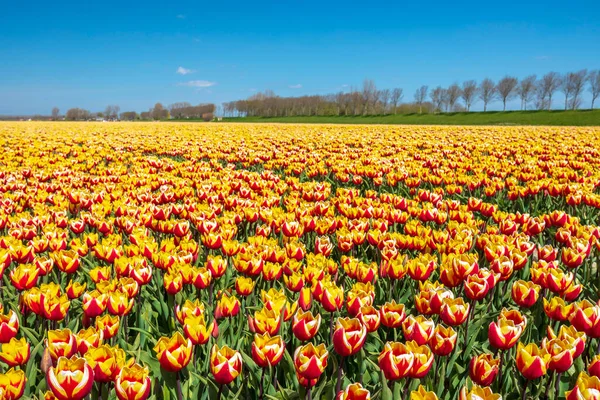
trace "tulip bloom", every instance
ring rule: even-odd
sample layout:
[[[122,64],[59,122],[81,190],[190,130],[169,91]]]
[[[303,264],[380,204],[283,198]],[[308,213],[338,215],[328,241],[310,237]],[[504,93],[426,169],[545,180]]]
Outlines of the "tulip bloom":
[[[538,299],[539,296],[540,286],[530,281],[517,280],[513,284],[511,294],[513,301],[523,308],[528,308],[534,305]]]
[[[558,336],[548,325],[547,329],[548,339],[558,339],[567,341],[575,350],[573,357],[575,359],[581,355],[584,351],[587,338],[587,335],[583,332],[577,331],[574,326],[570,326],[562,325],[559,330]]]
[[[526,319],[516,310],[509,311],[504,309],[501,313],[497,322],[490,323],[488,331],[488,338],[492,346],[501,350],[506,350],[512,348],[518,341],[526,325]]]
[[[82,284],[78,282],[74,282],[71,280],[67,286],[66,291],[67,296],[71,300],[78,298],[85,292],[87,284],[85,283]]]
[[[224,318],[235,317],[239,312],[240,308],[240,304],[238,299],[234,296],[229,296],[226,294],[224,294],[217,303],[215,310],[215,318],[218,319]]]
[[[281,360],[285,351],[285,344],[283,341],[281,336],[275,336],[271,337],[267,332],[263,335],[259,334],[255,334],[254,340],[252,344],[252,357],[256,364],[262,368],[267,368],[270,366],[276,366]]]
[[[215,322],[213,321],[210,325],[206,325],[203,315],[195,316],[190,314],[185,320],[183,325],[183,329],[185,336],[191,340],[193,345],[202,345],[207,343],[211,335],[215,328]]]
[[[437,395],[433,392],[432,391],[428,391],[421,385],[420,384],[418,388],[416,391],[412,391],[410,395],[410,400],[438,400],[438,399]]]
[[[225,385],[230,383],[237,378],[237,376],[241,373],[242,367],[242,358],[240,353],[226,346],[220,348],[215,344],[212,348],[210,356],[210,368],[215,380],[218,384]]]
[[[3,343],[1,347],[0,356],[0,360],[6,363],[10,367],[14,367],[26,364],[30,357],[31,351],[31,347],[24,337],[18,340],[16,338],[12,338],[8,343]]]
[[[409,377],[416,379],[421,379],[427,375],[433,364],[434,359],[434,355],[431,350],[427,345],[419,345],[414,341],[410,341],[406,343],[406,348],[412,353],[414,357],[414,361],[409,373]]]
[[[315,336],[319,329],[321,322],[321,315],[317,314],[315,318],[310,311],[304,312],[300,310],[293,316],[292,325],[292,330],[294,334],[299,340],[303,341],[307,341],[311,339]]]
[[[255,312],[253,320],[253,326],[256,332],[263,334],[264,333],[268,333],[271,335],[276,335],[279,331],[282,321],[282,313],[278,311],[271,310],[264,307],[260,310]]]
[[[9,315],[0,314],[0,343],[8,343],[11,339],[15,337],[19,329],[19,322],[17,314],[11,310]]]
[[[587,300],[582,301],[574,304],[574,308],[573,311],[569,317],[569,322],[579,331],[584,332],[592,338],[596,338],[600,337],[600,306]]]
[[[546,373],[548,364],[550,360],[551,356],[544,348],[540,348],[535,344],[529,344],[526,346],[519,342],[516,357],[516,363],[517,367],[521,373],[526,379],[531,380],[536,379],[542,376]]]
[[[481,387],[474,384],[470,391],[465,387],[462,388],[459,394],[459,400],[501,400],[502,396],[493,392],[489,387]]]
[[[593,400],[597,400],[600,396],[597,394],[600,393],[600,379],[595,376],[588,376],[585,372],[581,372],[576,381],[576,385],[573,390],[565,392],[566,400],[586,400],[590,399]]]
[[[10,279],[12,284],[17,290],[21,291],[25,290],[30,289],[36,285],[40,272],[38,268],[33,264],[20,264],[10,272]]]
[[[175,315],[178,322],[183,325],[186,318],[190,316],[199,316],[203,315],[205,308],[204,304],[199,300],[195,300],[193,303],[191,300],[187,299],[183,305],[184,306],[177,305],[175,308]]]
[[[369,333],[377,331],[380,325],[381,321],[380,313],[372,306],[362,306],[357,317],[366,328]]]
[[[470,305],[465,303],[462,298],[451,299],[453,298],[445,298],[442,303],[440,314],[442,321],[449,325],[456,326],[460,325],[465,322],[469,314],[470,309]]]
[[[360,383],[354,383],[347,386],[344,390],[339,392],[336,396],[336,400],[370,400],[371,396],[369,391],[363,387]]]
[[[542,346],[550,356],[550,358],[547,363],[549,369],[558,373],[562,373],[568,370],[574,362],[574,357],[576,349],[569,341],[556,338],[549,340],[543,339]]]
[[[331,313],[335,311],[340,309],[343,303],[344,295],[343,289],[337,286],[333,283],[329,283],[323,286],[323,291],[322,296],[320,300],[322,305],[325,310]]]
[[[91,348],[99,347],[102,343],[103,339],[103,332],[98,330],[94,327],[90,327],[79,331],[76,336],[77,348],[78,353],[82,356]]]
[[[0,374],[0,395],[2,399],[12,400],[16,400],[22,397],[25,389],[25,385],[27,381],[24,370],[16,370],[12,368],[3,374]]]
[[[82,308],[85,314],[88,318],[92,318],[96,317],[100,315],[106,310],[108,299],[107,295],[101,293],[97,290],[92,291],[84,293],[82,300]]]
[[[117,358],[112,348],[106,345],[101,346],[96,348],[92,348],[83,356],[94,372],[94,379],[99,382],[107,382],[113,380],[118,370]]]
[[[456,344],[457,338],[457,334],[451,326],[447,328],[442,325],[437,325],[434,330],[433,335],[430,339],[428,343],[433,353],[439,356],[445,356],[451,353],[454,349]]]
[[[499,366],[500,360],[495,358],[490,354],[486,354],[484,353],[472,358],[469,365],[469,374],[473,382],[481,386],[490,386],[494,380],[499,371]]]
[[[124,367],[115,379],[115,390],[118,400],[145,400],[149,397],[151,390],[151,379],[149,375],[149,371],[147,367],[143,367],[138,364],[135,364],[130,367]]]
[[[345,357],[356,354],[361,349],[365,342],[367,333],[366,327],[356,318],[338,318],[333,335],[333,343],[335,351],[341,356]]]
[[[407,341],[414,340],[420,345],[424,345],[429,341],[433,334],[435,326],[435,322],[433,320],[427,319],[424,316],[420,315],[415,318],[410,314],[402,323],[402,327],[404,335]]]
[[[572,304],[567,304],[562,298],[558,297],[552,297],[549,302],[544,296],[543,301],[543,305],[544,311],[549,318],[556,321],[567,321],[571,315],[574,305]]]
[[[52,330],[48,331],[48,336],[46,340],[46,346],[48,349],[53,360],[56,360],[61,357],[69,358],[75,354],[77,350],[77,343],[76,338],[69,329],[65,329],[61,330]]]
[[[120,324],[120,320],[118,316],[112,316],[108,314],[103,316],[96,319],[96,329],[103,331],[103,339],[109,339],[115,336],[119,330]]]
[[[171,337],[161,337],[154,348],[157,355],[157,358],[160,363],[161,367],[167,371],[174,372],[178,372],[190,363],[193,347],[192,343],[190,339],[185,339],[178,331]]]
[[[587,372],[592,376],[600,377],[600,355],[597,355],[593,357],[593,358],[590,362],[587,367]]]
[[[59,357],[56,367],[51,367],[47,373],[47,382],[48,386],[55,396],[60,400],[81,400],[90,393],[94,382],[94,377],[92,368],[86,362],[84,358],[74,357],[71,358]]]
[[[254,289],[255,283],[252,279],[247,277],[240,276],[236,279],[235,284],[236,292],[241,296],[246,297],[250,295]]]
[[[378,358],[379,366],[384,373],[387,380],[396,380],[408,376],[412,369],[415,359],[415,355],[403,343],[397,342],[387,342],[384,347]]]
[[[390,302],[388,302],[381,306],[380,310],[381,322],[383,325],[389,328],[396,328],[401,326],[406,317],[405,308],[404,304],[397,304],[394,299]]]
[[[297,373],[301,376],[308,380],[317,379],[319,378],[326,368],[329,354],[324,344],[321,344],[315,347],[312,343],[308,344],[297,348],[294,354],[294,365]]]

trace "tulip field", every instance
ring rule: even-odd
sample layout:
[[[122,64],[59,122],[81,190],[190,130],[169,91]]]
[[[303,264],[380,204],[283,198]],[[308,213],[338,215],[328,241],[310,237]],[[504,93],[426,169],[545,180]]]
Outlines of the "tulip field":
[[[185,399],[380,399],[385,400],[600,399],[600,128],[551,127],[367,126],[246,124],[0,122],[0,391],[0,399],[180,400]]]

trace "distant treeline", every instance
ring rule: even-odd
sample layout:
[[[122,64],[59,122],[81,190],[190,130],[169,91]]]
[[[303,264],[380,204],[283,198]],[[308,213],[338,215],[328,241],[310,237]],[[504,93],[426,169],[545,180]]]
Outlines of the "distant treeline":
[[[142,120],[190,119],[203,119],[209,121],[213,119],[216,106],[213,104],[205,103],[194,106],[186,102],[178,102],[165,107],[161,103],[157,103],[147,111],[139,113],[135,111],[128,111],[120,112],[120,106],[116,105],[108,105],[103,112],[94,112],[78,107],[68,109],[64,115],[60,115],[60,111],[57,107],[53,107],[51,115],[47,116],[40,115],[30,116],[0,116],[0,120],[62,120],[79,121],[102,120],[114,121],[119,120],[127,121]]]
[[[469,111],[474,104],[481,103],[485,112],[494,103],[502,104],[502,110],[506,111],[506,102],[516,98],[520,99],[520,110],[534,109],[543,110],[553,108],[553,101],[558,93],[563,93],[564,109],[578,110],[582,107],[582,97],[586,88],[591,94],[591,109],[600,93],[600,70],[589,72],[583,70],[563,74],[551,72],[538,79],[534,74],[521,80],[511,76],[506,76],[497,82],[487,78],[480,82],[469,80],[461,84],[455,83],[446,88],[439,86],[431,89],[427,86],[422,86],[414,93],[412,101],[402,102],[405,96],[402,88],[385,89],[379,90],[371,79],[365,79],[361,88],[327,95],[313,95],[294,97],[280,97],[270,90],[255,94],[246,99],[223,103],[223,116],[232,117],[244,116],[253,117],[318,116],[333,116],[384,115],[402,113],[419,113]]]

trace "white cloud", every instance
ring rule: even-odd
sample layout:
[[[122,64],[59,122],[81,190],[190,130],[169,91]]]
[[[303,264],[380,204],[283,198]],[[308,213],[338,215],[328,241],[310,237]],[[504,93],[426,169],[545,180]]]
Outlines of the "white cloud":
[[[179,83],[178,86],[185,86],[190,87],[201,88],[210,87],[216,85],[216,82],[214,82],[203,80],[192,80],[194,81],[182,82],[184,83]]]
[[[302,85],[300,84],[296,84],[294,85],[290,85],[289,88],[294,89],[298,89],[302,88]]]
[[[175,17],[177,18],[180,19],[184,19],[187,17],[183,14],[179,14]]]
[[[194,70],[185,68],[180,66],[176,71],[177,74],[184,75],[190,74],[196,71]]]
[[[546,60],[550,59],[550,57],[546,55],[542,55],[540,56],[536,56],[535,59],[538,60]]]

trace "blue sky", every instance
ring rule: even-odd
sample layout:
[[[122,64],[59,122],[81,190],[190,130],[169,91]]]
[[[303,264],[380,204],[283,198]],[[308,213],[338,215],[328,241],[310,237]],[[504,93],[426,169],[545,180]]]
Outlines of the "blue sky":
[[[244,97],[269,88],[279,95],[326,94],[358,86],[366,76],[382,88],[403,87],[406,100],[412,100],[415,89],[424,83],[431,87],[487,77],[498,79],[507,74],[523,77],[530,74],[541,75],[549,71],[565,72],[584,68],[600,70],[600,1],[547,1],[540,5],[509,0],[504,2],[458,1],[401,2],[297,1],[216,1],[138,2],[136,1],[55,1],[5,2],[0,13],[0,114],[48,114],[55,104],[63,111],[76,105],[97,112],[108,104],[119,104],[122,110],[144,111],[158,101],[166,105],[178,101],[219,103]],[[190,72],[184,75],[177,73],[179,66]]]

